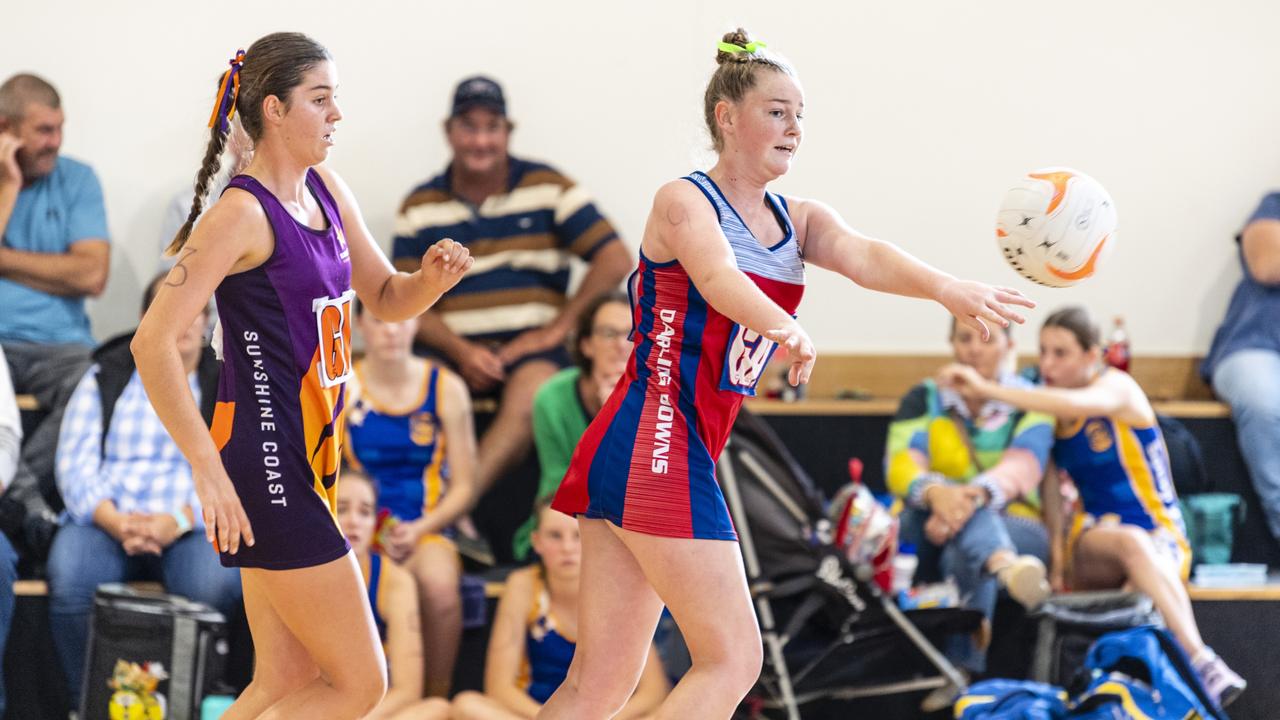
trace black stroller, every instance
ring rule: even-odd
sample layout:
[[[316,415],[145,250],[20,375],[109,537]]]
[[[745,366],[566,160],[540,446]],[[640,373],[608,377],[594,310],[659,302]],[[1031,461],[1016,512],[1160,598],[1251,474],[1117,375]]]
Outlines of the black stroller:
[[[741,706],[739,717],[782,717],[799,720],[801,706],[821,701],[896,695],[950,686],[958,695],[967,682],[935,646],[951,635],[972,633],[979,628],[981,613],[956,608],[903,611],[871,581],[871,567],[854,567],[832,542],[832,524],[826,513],[826,500],[765,422],[743,410],[717,466],[717,475],[737,531],[764,642],[765,664],[760,680]]]

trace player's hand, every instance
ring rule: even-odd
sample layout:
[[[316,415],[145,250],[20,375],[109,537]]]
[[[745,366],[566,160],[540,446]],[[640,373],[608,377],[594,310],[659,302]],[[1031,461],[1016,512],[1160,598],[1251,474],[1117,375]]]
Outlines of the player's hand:
[[[462,349],[450,357],[471,390],[476,391],[485,391],[504,381],[506,376],[504,363],[496,354],[483,345],[464,341]]]
[[[956,534],[966,525],[976,509],[982,497],[982,489],[965,485],[940,484],[928,488],[926,498],[931,514],[931,519],[935,517],[950,530],[952,535]]]
[[[238,496],[221,462],[217,461],[213,467],[198,471],[193,467],[193,481],[202,509],[202,515],[207,539],[221,551],[234,555],[238,552],[242,542],[248,546],[253,546],[255,541],[252,528]]]
[[[423,281],[435,292],[442,294],[455,286],[475,262],[466,246],[447,238],[434,243],[422,256],[420,270]]]
[[[989,323],[1006,328],[1010,322],[1025,323],[1025,317],[1018,313],[1013,306],[1035,308],[1035,303],[1021,294],[1019,290],[1003,287],[994,287],[978,282],[952,279],[941,288],[937,300],[963,324],[979,331],[984,342],[990,338]]]
[[[979,400],[986,399],[991,383],[971,366],[959,363],[951,363],[943,368],[938,372],[937,381],[940,385],[952,388],[967,400]]]
[[[22,182],[22,173],[15,154],[22,147],[23,142],[11,133],[0,133],[0,190],[7,190],[11,188],[20,189]]]
[[[179,536],[177,520],[171,514],[163,513],[155,513],[142,516],[140,524],[141,531],[161,548],[166,548],[174,542]]]
[[[951,540],[954,534],[949,525],[941,520],[937,515],[931,514],[925,524],[924,531],[926,539],[933,545],[941,547]]]
[[[392,560],[398,563],[402,563],[410,557],[415,549],[422,534],[422,524],[418,521],[411,522],[400,522],[390,529],[383,542],[383,549]]]
[[[497,356],[504,366],[508,366],[523,357],[543,352],[564,344],[567,333],[552,325],[525,330],[498,350]]]
[[[127,537],[123,542],[122,546],[128,556],[134,556],[146,554],[157,555],[161,555],[164,549],[153,540],[148,537],[137,535]]]
[[[788,378],[791,386],[798,386],[809,381],[816,358],[816,351],[810,338],[797,322],[793,321],[784,327],[764,332],[766,338],[776,343],[787,352],[787,358],[791,364]]]

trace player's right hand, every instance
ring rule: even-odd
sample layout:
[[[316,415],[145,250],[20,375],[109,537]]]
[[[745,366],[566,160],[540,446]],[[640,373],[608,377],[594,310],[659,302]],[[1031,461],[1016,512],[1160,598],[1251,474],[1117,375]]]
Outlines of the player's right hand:
[[[0,188],[6,188],[12,185],[21,188],[22,174],[15,155],[24,143],[12,133],[0,133]]]
[[[793,321],[781,328],[765,331],[764,336],[786,350],[788,359],[791,365],[788,377],[791,386],[798,386],[809,381],[813,366],[816,360],[816,351],[810,338],[797,322]]]
[[[200,501],[207,539],[221,551],[234,555],[238,552],[242,542],[248,546],[253,546],[255,542],[252,528],[237,493],[221,463],[217,462],[214,468],[197,472],[193,467],[193,480],[196,492]]]
[[[435,291],[442,294],[455,286],[472,266],[474,262],[467,247],[451,239],[445,238],[431,245],[421,258],[421,271],[423,280]]]

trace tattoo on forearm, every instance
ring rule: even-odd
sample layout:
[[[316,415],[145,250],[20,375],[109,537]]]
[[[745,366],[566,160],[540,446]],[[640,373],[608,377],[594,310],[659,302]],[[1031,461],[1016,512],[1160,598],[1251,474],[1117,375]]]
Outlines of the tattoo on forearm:
[[[164,285],[171,287],[179,287],[185,284],[188,277],[188,270],[183,262],[198,251],[194,248],[184,248],[183,253],[166,279]]]

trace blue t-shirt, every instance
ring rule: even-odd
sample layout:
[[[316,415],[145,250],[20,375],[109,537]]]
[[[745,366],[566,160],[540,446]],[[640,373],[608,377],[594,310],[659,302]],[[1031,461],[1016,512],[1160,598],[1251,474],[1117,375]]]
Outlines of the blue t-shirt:
[[[1210,383],[1216,365],[1233,352],[1248,349],[1261,349],[1280,352],[1280,285],[1267,285],[1259,282],[1249,273],[1242,249],[1238,249],[1243,276],[1233,294],[1223,322],[1216,332],[1210,351],[1201,366],[1201,376]],[[1280,193],[1272,193],[1265,197],[1248,221],[1247,225],[1259,220],[1280,220]],[[1237,235],[1237,243],[1241,243],[1241,237]]]
[[[100,184],[92,168],[81,162],[62,156],[51,173],[21,190],[3,237],[4,246],[22,251],[58,254],[66,253],[75,242],[90,239],[107,240],[108,234],[103,195]],[[55,296],[9,279],[0,280],[0,342],[25,342],[47,344],[76,343],[93,346],[89,321],[84,308],[84,298]]]

